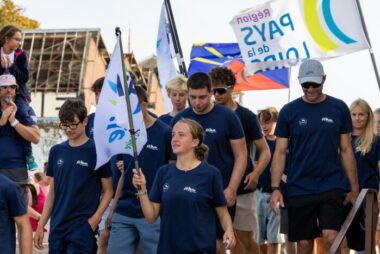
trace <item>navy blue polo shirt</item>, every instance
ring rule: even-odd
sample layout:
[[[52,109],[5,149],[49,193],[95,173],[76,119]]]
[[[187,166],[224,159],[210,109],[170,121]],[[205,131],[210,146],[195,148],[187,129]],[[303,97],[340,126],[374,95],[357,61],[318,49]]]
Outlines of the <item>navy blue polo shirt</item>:
[[[167,164],[171,160],[176,159],[172,152],[171,143],[171,135],[172,131],[169,126],[157,119],[152,126],[146,129],[147,131],[147,141],[139,155],[139,166],[142,170],[145,176],[147,184],[147,189],[149,193],[157,171],[161,166]],[[129,155],[122,155],[125,167],[125,175],[122,195],[117,204],[115,212],[133,218],[144,218],[139,201],[136,197],[137,191],[132,182],[133,174],[132,169],[135,167],[133,157]],[[117,157],[112,158],[111,163],[112,167],[116,167],[116,163],[118,159]]]
[[[202,161],[197,167],[189,171],[182,171],[177,168],[175,164],[165,165],[159,169],[149,196],[151,201],[160,204],[161,229],[157,253],[163,254],[172,253],[216,253],[216,216],[215,208],[218,207],[226,206],[226,200],[224,194],[220,172],[214,167]]]
[[[208,163],[219,169],[222,175],[224,189],[228,186],[232,173],[235,159],[231,147],[230,140],[234,140],[244,138],[244,132],[239,119],[235,113],[226,107],[218,105],[214,105],[210,112],[201,115],[194,113],[193,108],[188,108],[174,117],[172,124],[174,126],[177,121],[183,118],[188,118],[196,121],[201,124],[205,132],[205,136],[204,143],[210,148],[206,159]]]
[[[14,217],[17,217],[26,214],[26,205],[23,198],[21,196],[20,191],[17,185],[7,177],[0,175],[0,253],[7,254],[11,253],[15,253],[16,242],[15,239],[15,224]]]
[[[320,193],[331,189],[338,188],[343,189],[344,185],[345,174],[341,164],[341,157],[339,152],[340,144],[340,135],[352,132],[352,126],[350,112],[346,104],[340,100],[327,95],[325,100],[319,103],[314,104],[305,102],[302,98],[297,99],[284,106],[280,112],[275,133],[277,137],[289,139],[289,145],[291,153],[287,175],[287,188],[289,196],[303,195]]]
[[[48,167],[47,175],[54,178],[54,201],[51,216],[51,227],[50,236],[59,237],[63,237],[72,229],[85,223],[95,212],[98,206],[102,189],[101,179],[111,177],[111,169],[105,165],[95,171],[96,161],[96,155],[95,144],[93,140],[89,139],[85,144],[77,147],[73,147],[69,145],[68,140],[52,147],[49,154]]]

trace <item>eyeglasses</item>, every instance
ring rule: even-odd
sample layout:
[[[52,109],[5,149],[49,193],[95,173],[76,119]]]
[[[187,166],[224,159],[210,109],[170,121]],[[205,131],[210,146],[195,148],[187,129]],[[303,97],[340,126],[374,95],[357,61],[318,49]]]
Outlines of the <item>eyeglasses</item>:
[[[222,95],[226,93],[232,86],[229,86],[225,87],[221,87],[213,88],[213,94],[215,95],[217,93],[220,95]]]
[[[310,82],[304,82],[306,83],[301,84],[302,88],[309,89],[310,87],[317,88],[321,87],[321,84]]]
[[[65,130],[68,128],[71,130],[73,130],[77,129],[78,125],[83,122],[80,121],[76,123],[63,124],[65,123],[60,123],[59,126],[60,129]]]
[[[17,85],[12,85],[8,86],[0,86],[1,89],[6,90],[8,88],[12,88],[10,89],[15,90],[17,87]]]

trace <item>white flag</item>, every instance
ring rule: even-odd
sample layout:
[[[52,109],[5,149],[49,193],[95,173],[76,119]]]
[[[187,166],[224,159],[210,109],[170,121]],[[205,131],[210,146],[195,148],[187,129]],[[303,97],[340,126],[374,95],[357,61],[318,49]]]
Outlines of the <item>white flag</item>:
[[[161,11],[160,20],[157,39],[156,49],[157,59],[157,64],[161,89],[164,99],[165,106],[167,111],[172,111],[172,105],[165,88],[166,83],[178,75],[177,71],[174,64],[173,59],[175,56],[169,24],[166,10],[165,3],[163,3]]]
[[[361,50],[368,49],[369,46],[364,33],[357,5],[355,0],[336,0],[332,1],[318,0],[274,0],[244,11],[235,16],[230,23],[234,29],[248,73],[254,73],[261,70],[294,66],[301,62],[300,60],[311,58],[322,60],[341,56]]]
[[[138,99],[130,77],[127,71],[128,87],[129,92],[127,95],[124,89],[123,70],[122,66],[119,39],[115,46],[100,95],[96,111],[94,123],[94,138],[96,146],[97,160],[96,169],[109,161],[112,156],[119,154],[126,154],[133,155],[132,143],[131,139],[126,101],[125,98],[129,93],[134,128],[136,132],[136,143],[139,154],[147,140],[147,136],[142,114]]]

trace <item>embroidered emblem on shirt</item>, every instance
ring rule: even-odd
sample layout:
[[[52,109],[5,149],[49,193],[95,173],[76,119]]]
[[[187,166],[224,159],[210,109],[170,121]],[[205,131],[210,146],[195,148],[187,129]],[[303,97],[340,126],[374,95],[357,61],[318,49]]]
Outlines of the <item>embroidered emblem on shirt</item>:
[[[211,128],[206,128],[205,132],[212,133],[216,133],[216,130]]]
[[[61,167],[61,165],[62,167],[64,163],[63,159],[58,159],[57,164],[57,166]]]
[[[163,192],[165,192],[169,189],[170,185],[168,183],[164,183],[162,190],[163,188]]]
[[[301,118],[298,123],[299,123],[300,126],[303,127],[307,125],[307,119],[305,118]]]
[[[327,117],[322,117],[321,121],[323,122],[330,123],[334,123],[334,120]]]
[[[151,145],[153,144],[148,144],[147,147],[149,149],[157,151],[158,150],[157,146]]]
[[[190,187],[184,187],[184,191],[186,191],[192,193],[197,193],[196,189],[194,189]]]
[[[88,165],[89,167],[88,162],[85,162],[81,160],[79,160],[75,163],[78,165],[85,166],[83,167],[88,167]]]

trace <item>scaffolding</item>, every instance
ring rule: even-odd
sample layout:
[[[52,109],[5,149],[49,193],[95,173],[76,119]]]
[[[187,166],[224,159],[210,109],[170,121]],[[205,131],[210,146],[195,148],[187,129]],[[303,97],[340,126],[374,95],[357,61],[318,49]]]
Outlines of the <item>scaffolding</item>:
[[[103,60],[104,68],[109,60],[109,56],[105,45],[100,33],[100,29],[49,29],[43,30],[39,29],[37,30],[23,30],[22,48],[26,51],[29,61],[29,65],[30,75],[28,83],[29,88],[32,93],[42,92],[69,93],[76,93],[78,96],[83,93],[86,71],[89,60],[90,45],[94,43],[100,56]]]

